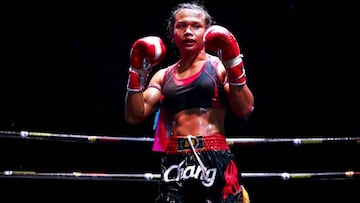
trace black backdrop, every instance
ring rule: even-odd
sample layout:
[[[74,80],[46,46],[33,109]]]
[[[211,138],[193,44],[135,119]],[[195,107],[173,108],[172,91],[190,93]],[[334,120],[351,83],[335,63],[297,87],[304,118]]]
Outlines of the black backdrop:
[[[30,129],[90,133],[133,134],[151,133],[152,118],[142,126],[131,126],[124,121],[124,99],[131,44],[139,37],[154,34],[163,38],[169,51],[166,59],[154,69],[160,68],[176,60],[173,47],[166,37],[165,24],[171,7],[181,1],[129,1],[126,5],[108,1],[78,2],[35,2],[9,5],[4,25],[2,83],[2,117],[1,128],[6,129]],[[316,4],[310,1],[283,0],[279,1],[232,1],[204,1],[217,22],[229,28],[236,36],[243,52],[247,70],[249,86],[253,90],[256,100],[256,107],[250,123],[239,133],[233,116],[228,123],[235,136],[245,135],[258,136],[310,136],[347,135],[358,132],[358,126],[355,118],[358,112],[356,92],[358,88],[356,77],[356,30],[354,24],[356,17],[348,5]]]
[[[174,50],[166,36],[165,23],[171,7],[180,1],[159,0],[155,1],[131,1],[124,3],[108,1],[70,2],[63,1],[7,3],[3,27],[3,50],[1,89],[2,93],[1,118],[1,130],[21,130],[123,136],[152,136],[152,117],[139,125],[134,126],[124,122],[124,100],[131,45],[137,38],[155,33],[163,38],[168,48],[168,56],[156,69],[175,61]],[[356,54],[356,15],[351,6],[346,4],[316,3],[309,1],[283,0],[277,1],[225,1],[203,1],[218,23],[226,26],[235,34],[243,51],[248,77],[248,83],[256,98],[255,110],[248,123],[241,122],[230,113],[227,117],[227,132],[230,137],[335,137],[359,136],[357,94],[358,90]],[[79,144],[10,140],[1,140],[3,153],[10,154],[1,165],[1,169],[67,170],[121,171],[151,170],[157,171],[157,155],[151,153],[150,146],[137,146],[127,147]],[[295,151],[291,148],[277,146],[262,149],[248,148],[236,152],[243,159],[245,171],[290,170],[341,170],[356,169],[357,164],[351,154],[358,151],[358,147],[350,148],[344,147],[349,151],[333,152],[338,146]],[[295,187],[276,182],[249,182],[253,196],[284,197],[267,191],[273,184],[277,186],[275,193],[281,193],[285,190],[294,195],[307,196],[290,190]],[[316,193],[303,183],[297,183],[301,189],[313,196],[327,197],[340,188],[347,195],[348,188],[353,188],[356,182],[336,182],[350,187],[328,188],[334,183],[312,183],[329,191],[325,193]],[[114,188],[120,183],[107,183],[109,195],[119,196],[134,195]],[[303,162],[292,162],[278,157],[271,163],[266,162],[281,154],[298,155]],[[90,182],[92,189],[102,194],[103,187]],[[345,156],[346,161],[341,158],[324,163],[317,160]],[[135,183],[126,183],[129,190],[140,191]],[[17,180],[5,180],[9,186],[19,187]],[[59,189],[71,194],[67,183]],[[154,195],[152,185],[144,198]],[[319,157],[312,157],[318,151],[327,151]],[[37,183],[47,188],[47,183]],[[145,164],[142,157],[149,158]],[[33,181],[21,182],[31,185]],[[83,188],[82,183],[74,183]],[[266,202],[258,197],[258,202]],[[51,155],[43,161],[45,155]]]

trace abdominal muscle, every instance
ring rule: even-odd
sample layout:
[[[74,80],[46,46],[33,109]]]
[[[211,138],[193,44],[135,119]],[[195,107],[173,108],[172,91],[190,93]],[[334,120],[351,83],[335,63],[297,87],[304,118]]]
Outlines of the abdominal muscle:
[[[171,129],[173,135],[195,135],[193,136],[199,135],[203,136],[210,135],[216,133],[224,133],[224,109],[200,108],[193,108],[185,110],[179,112],[172,116]]]

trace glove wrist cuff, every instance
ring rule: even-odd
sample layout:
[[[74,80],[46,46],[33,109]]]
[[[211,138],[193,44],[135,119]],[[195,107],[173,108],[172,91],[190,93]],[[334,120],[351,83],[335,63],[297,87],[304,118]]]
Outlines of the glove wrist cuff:
[[[147,80],[148,74],[143,75],[136,71],[134,71],[138,69],[134,69],[130,68],[129,71],[128,81],[127,86],[127,91],[136,92],[142,92],[145,88],[145,87]]]
[[[227,79],[229,84],[235,86],[241,86],[245,84],[246,84],[246,76],[245,69],[242,63],[234,67],[229,68],[227,71]]]
[[[240,54],[235,57],[229,60],[225,61],[223,61],[223,63],[226,69],[230,69],[230,68],[238,66],[238,65],[243,63],[242,57],[244,56],[241,54]]]

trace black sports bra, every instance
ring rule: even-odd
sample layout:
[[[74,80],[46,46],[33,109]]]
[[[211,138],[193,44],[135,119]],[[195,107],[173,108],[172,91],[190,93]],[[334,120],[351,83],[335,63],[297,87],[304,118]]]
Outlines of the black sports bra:
[[[168,113],[172,115],[180,111],[191,108],[221,108],[224,106],[225,96],[223,85],[218,77],[216,63],[220,62],[213,63],[209,58],[198,73],[188,78],[184,79],[177,79],[175,76],[177,70],[176,66],[169,67],[166,71],[163,82],[163,104]]]

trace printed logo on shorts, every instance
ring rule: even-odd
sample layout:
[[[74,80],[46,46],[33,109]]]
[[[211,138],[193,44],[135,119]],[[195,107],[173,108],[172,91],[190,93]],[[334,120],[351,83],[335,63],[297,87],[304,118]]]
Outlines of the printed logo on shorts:
[[[185,167],[184,166],[184,162],[186,161],[182,161],[180,164],[176,165],[172,165],[168,167],[165,171],[163,175],[163,180],[166,182],[178,181],[182,180],[193,179],[199,179],[203,185],[207,187],[211,187],[214,183],[214,182],[216,175],[217,169],[215,168],[211,168],[209,169],[203,168],[199,165],[189,165]]]

